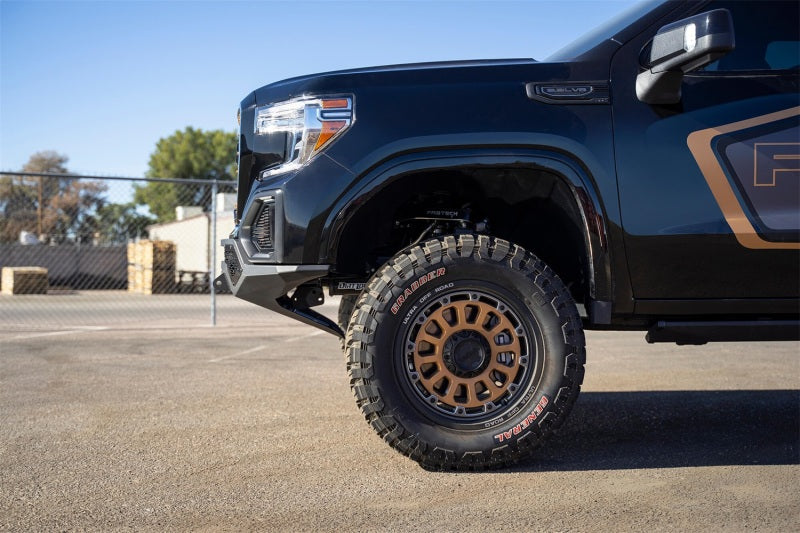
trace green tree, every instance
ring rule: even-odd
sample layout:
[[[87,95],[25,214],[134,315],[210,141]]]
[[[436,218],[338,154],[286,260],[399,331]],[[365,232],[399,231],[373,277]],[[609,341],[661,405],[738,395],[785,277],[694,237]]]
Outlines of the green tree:
[[[147,235],[147,226],[155,223],[155,219],[149,216],[141,214],[136,211],[136,204],[132,202],[123,204],[117,203],[104,205],[97,210],[91,221],[91,226],[97,236],[100,243],[105,244],[120,244],[125,243],[130,239]]]
[[[236,133],[219,130],[205,131],[189,127],[159,140],[149,161],[148,177],[209,180],[235,180],[235,156],[237,145]],[[211,203],[211,185],[184,185],[173,183],[149,182],[145,185],[135,187],[134,201],[140,204],[146,204],[160,222],[170,221],[175,219],[175,207],[188,205],[203,206],[207,211]]]

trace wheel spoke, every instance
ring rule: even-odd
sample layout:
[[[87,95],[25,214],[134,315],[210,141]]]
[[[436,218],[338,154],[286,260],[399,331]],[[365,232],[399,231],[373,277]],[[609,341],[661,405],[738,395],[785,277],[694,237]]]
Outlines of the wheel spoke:
[[[503,328],[507,328],[509,325],[504,316],[489,330],[489,334],[493,337],[500,333]]]
[[[417,346],[421,340],[422,341],[426,342],[434,347],[437,351],[442,342],[442,338],[437,338],[429,334],[422,329],[416,339]]]
[[[492,379],[486,378],[479,381],[489,390],[491,394],[490,398],[495,399],[499,397],[505,391],[505,387],[500,387],[496,386]]]
[[[440,397],[441,401],[449,405],[455,406],[458,404],[455,400],[455,392],[458,388],[456,384],[452,381],[449,384],[448,389],[444,395]]]
[[[431,389],[446,375],[442,370],[441,367],[437,367],[437,371],[433,374],[427,377],[423,376],[420,376],[420,380],[427,385],[429,385]]]
[[[441,317],[434,317],[429,321],[428,325],[432,325],[436,327],[437,333],[430,333],[428,334],[440,340],[446,336],[448,332],[447,322]],[[427,327],[423,331],[427,332]],[[445,324],[444,326],[441,324]]]
[[[485,331],[484,325],[489,317],[490,308],[489,308],[484,305],[479,305],[479,311],[477,315],[475,323],[481,330]]]
[[[511,376],[509,372],[507,367],[501,366],[491,370],[486,378],[494,384],[494,380],[490,377],[495,373],[503,376],[504,378],[503,382],[503,386],[508,383]]]
[[[455,303],[448,308],[453,312],[454,322],[452,326],[455,330],[460,329],[458,325],[464,324],[466,321],[465,310],[461,304]]]
[[[478,401],[477,381],[472,381],[474,382],[469,383],[466,388],[467,392],[467,401],[470,406],[480,406],[482,402]]]

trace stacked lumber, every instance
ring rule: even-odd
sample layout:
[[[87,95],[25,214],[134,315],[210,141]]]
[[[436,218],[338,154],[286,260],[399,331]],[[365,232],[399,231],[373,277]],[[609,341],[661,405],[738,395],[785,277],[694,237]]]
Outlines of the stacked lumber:
[[[15,295],[20,294],[46,294],[49,287],[47,268],[39,267],[3,267],[0,276],[0,286],[3,294]]]
[[[156,241],[144,240],[128,244],[128,291],[143,294],[161,294],[175,292],[176,288],[175,274],[176,270],[176,245],[169,241]]]

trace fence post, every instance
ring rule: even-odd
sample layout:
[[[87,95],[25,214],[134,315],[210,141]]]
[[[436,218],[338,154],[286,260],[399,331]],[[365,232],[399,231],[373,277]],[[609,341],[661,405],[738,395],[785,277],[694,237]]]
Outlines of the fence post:
[[[209,276],[211,303],[211,323],[212,327],[216,325],[216,295],[214,277],[217,261],[217,236],[216,232],[217,224],[217,202],[218,184],[216,180],[212,181],[212,195],[211,208],[212,214],[210,218],[211,224],[211,262],[209,272]]]
[[[81,255],[81,245],[79,237],[74,245],[75,253],[75,270],[73,276],[71,276],[70,285],[70,290],[75,290],[76,286],[80,286]]]

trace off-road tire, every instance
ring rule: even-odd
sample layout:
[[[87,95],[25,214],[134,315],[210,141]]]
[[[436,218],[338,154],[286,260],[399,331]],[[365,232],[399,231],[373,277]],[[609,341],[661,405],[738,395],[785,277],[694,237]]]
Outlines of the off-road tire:
[[[348,328],[351,316],[359,296],[358,294],[349,294],[341,296],[339,307],[338,309],[337,322],[342,331],[346,332]]]
[[[356,305],[344,343],[352,391],[369,425],[393,448],[431,470],[477,470],[510,465],[528,456],[563,423],[578,395],[584,374],[585,342],[580,319],[572,296],[556,274],[536,256],[509,242],[482,235],[460,235],[431,240],[397,254],[371,278]],[[501,374],[492,374],[491,383],[484,377],[492,365],[500,368]],[[508,352],[500,353],[509,337]],[[502,359],[509,371],[494,361]],[[423,362],[434,358],[434,365]],[[491,396],[491,401],[477,399]]]

